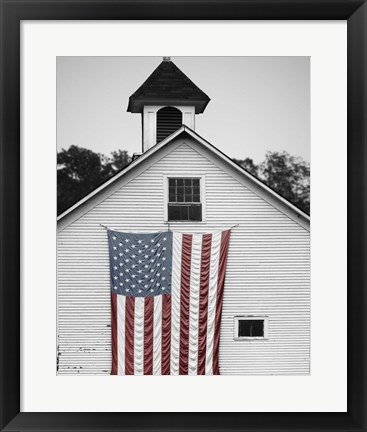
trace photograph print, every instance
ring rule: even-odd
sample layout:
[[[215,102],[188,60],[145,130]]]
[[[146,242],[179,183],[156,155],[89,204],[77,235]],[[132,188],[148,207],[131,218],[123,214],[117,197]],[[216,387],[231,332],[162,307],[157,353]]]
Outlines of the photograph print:
[[[57,352],[55,365],[57,375],[309,375],[310,368],[310,57],[165,57],[57,57]]]

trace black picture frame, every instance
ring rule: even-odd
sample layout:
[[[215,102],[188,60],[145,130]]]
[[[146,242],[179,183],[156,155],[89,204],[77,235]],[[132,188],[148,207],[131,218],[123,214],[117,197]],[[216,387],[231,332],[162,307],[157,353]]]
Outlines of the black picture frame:
[[[366,189],[367,58],[367,1],[355,0],[183,0],[17,0],[0,0],[1,26],[1,164],[0,271],[1,279],[0,402],[1,406],[0,429],[4,431],[159,431],[278,431],[282,430],[307,431],[367,431],[366,371],[366,317],[367,313],[365,285],[366,277]],[[20,243],[20,222],[21,218],[20,193],[20,20],[109,20],[130,19],[259,20],[347,20],[348,32],[348,231],[348,409],[346,413],[143,413],[20,413],[20,281],[19,264],[21,256]]]

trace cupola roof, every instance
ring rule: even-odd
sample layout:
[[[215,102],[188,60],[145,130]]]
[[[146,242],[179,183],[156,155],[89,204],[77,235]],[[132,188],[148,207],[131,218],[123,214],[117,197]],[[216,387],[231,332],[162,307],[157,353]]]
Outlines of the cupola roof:
[[[142,113],[144,105],[186,105],[195,106],[195,113],[198,114],[203,112],[211,99],[199,88],[171,61],[169,57],[164,57],[164,59],[160,64],[147,79],[130,97],[127,111],[134,113]]]

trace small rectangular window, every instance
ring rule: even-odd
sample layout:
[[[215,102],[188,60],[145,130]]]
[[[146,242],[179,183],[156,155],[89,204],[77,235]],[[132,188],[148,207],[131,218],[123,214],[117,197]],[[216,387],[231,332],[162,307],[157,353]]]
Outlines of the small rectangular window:
[[[243,317],[235,317],[234,326],[234,340],[247,339],[262,339],[267,338],[268,321],[268,317],[248,316]]]
[[[239,320],[238,333],[238,337],[263,337],[264,335],[264,320]]]
[[[169,178],[168,181],[168,221],[202,221],[202,204],[200,201],[200,178]]]

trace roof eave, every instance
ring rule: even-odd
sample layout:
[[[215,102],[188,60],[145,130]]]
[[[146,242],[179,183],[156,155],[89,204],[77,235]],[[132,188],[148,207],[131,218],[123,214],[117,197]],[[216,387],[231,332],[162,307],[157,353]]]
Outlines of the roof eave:
[[[143,99],[137,99],[130,97],[127,109],[127,112],[136,113],[143,113],[144,106],[153,105],[158,105],[167,106],[171,105],[180,106],[195,106],[195,113],[199,114],[203,113],[207,106],[210,101],[210,98],[204,99],[191,100],[183,99],[158,98],[150,99],[147,98]]]

